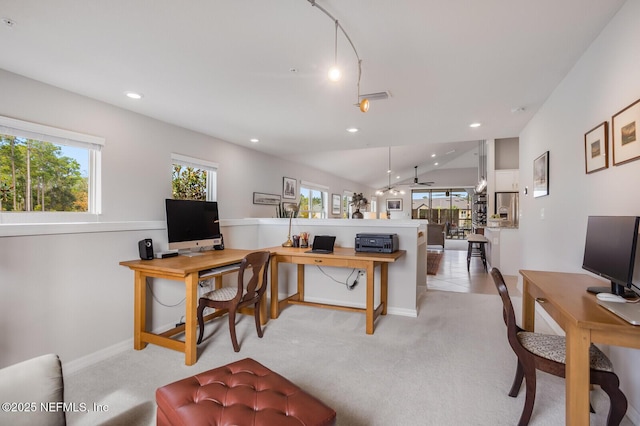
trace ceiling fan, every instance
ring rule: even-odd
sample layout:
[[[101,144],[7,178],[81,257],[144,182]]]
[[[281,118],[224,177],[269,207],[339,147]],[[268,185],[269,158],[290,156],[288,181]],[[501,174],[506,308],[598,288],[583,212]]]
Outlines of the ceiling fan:
[[[430,186],[436,182],[433,181],[419,182],[418,178],[418,174],[417,170],[418,166],[416,166],[414,167],[415,173],[414,182],[412,182],[416,185],[419,185]]]

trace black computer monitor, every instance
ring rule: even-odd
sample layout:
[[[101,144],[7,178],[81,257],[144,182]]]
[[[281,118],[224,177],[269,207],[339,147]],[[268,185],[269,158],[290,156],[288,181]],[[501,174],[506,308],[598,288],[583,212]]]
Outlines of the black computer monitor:
[[[166,215],[169,249],[186,251],[201,250],[205,247],[217,245],[221,245],[221,236],[219,223],[218,206],[217,202],[189,200],[166,199],[165,203],[166,209]]]
[[[588,220],[582,268],[611,281],[611,287],[590,287],[588,291],[594,293],[609,292],[626,297],[636,297],[635,293],[627,290],[635,287],[633,283],[634,267],[638,242],[638,229],[640,217],[632,216],[589,216]]]

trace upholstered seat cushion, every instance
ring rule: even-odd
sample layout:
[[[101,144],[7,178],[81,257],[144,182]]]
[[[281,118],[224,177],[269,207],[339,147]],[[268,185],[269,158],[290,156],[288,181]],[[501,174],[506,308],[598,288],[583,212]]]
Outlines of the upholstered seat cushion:
[[[237,292],[237,287],[222,287],[222,288],[211,291],[203,294],[201,297],[216,301],[223,301],[232,300],[236,296]]]
[[[566,340],[564,336],[552,335],[522,331],[517,334],[519,340],[523,347],[533,354],[559,363],[566,364]],[[613,367],[611,362],[605,354],[595,346],[591,344],[590,351],[590,365],[591,369],[609,372],[613,372]]]
[[[336,423],[336,412],[319,400],[280,375],[270,370],[253,359],[248,358],[160,387],[156,392],[157,412],[157,422],[159,426],[169,425],[173,426],[180,425],[191,426],[202,425],[309,426],[330,426]]]

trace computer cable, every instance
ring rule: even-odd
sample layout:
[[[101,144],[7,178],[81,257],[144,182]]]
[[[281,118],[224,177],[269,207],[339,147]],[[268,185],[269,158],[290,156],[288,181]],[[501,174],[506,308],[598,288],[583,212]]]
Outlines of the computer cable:
[[[345,285],[348,290],[353,290],[356,286],[358,283],[359,275],[356,275],[356,277],[350,286],[349,281],[349,280],[353,274],[358,270],[354,268],[347,277],[345,281],[343,282],[338,280],[334,278],[323,270],[319,265],[315,265],[320,271],[323,274],[329,278],[333,281],[337,283]]]

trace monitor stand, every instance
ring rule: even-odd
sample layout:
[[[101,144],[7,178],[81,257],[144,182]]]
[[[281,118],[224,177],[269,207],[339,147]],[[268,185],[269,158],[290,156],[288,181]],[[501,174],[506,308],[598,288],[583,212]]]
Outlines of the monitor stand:
[[[587,291],[594,294],[603,293],[610,293],[624,297],[624,298],[633,299],[637,298],[639,296],[634,292],[625,288],[625,287],[615,283],[611,281],[611,286],[609,287],[604,286],[600,287],[588,287]]]
[[[196,252],[186,249],[188,250],[180,251],[179,250],[179,255],[187,257],[192,257],[199,256],[203,255],[203,252],[198,251],[194,251]]]

